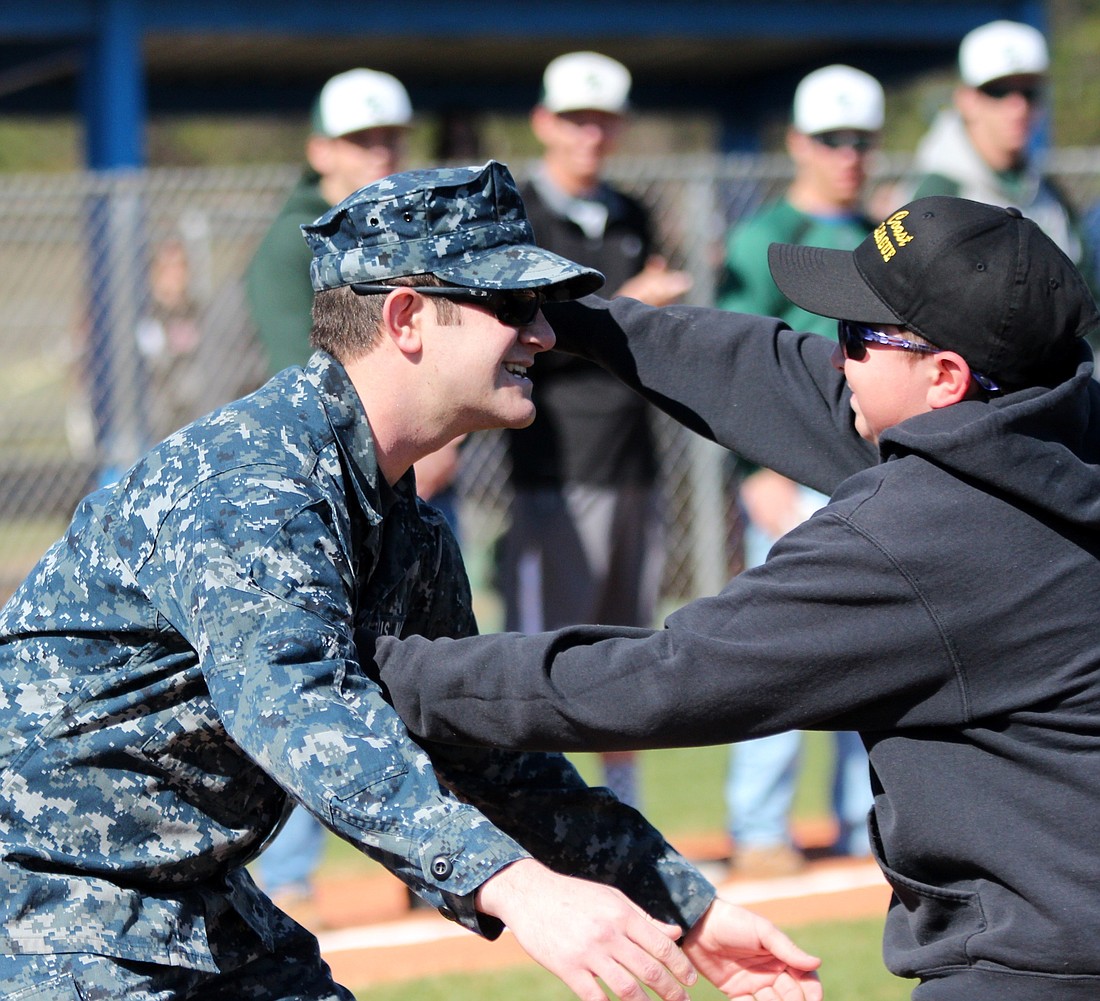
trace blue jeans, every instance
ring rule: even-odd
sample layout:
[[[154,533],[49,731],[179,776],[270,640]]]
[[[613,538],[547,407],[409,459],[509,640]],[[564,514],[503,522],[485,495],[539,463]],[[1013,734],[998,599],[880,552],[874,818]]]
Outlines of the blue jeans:
[[[801,745],[801,734],[797,731],[789,731],[732,745],[726,784],[726,801],[731,836],[738,848],[759,848],[790,843],[789,818],[795,792],[798,762]]]
[[[791,731],[732,745],[726,785],[726,802],[731,837],[739,848],[757,848],[791,844],[790,815],[796,788],[802,733]],[[868,757],[857,733],[837,731],[834,736],[836,759],[831,794],[832,808],[838,823],[838,835],[833,849],[843,855],[864,856],[870,852],[867,818],[873,799],[870,786]],[[750,567],[762,564],[775,540],[750,523],[746,528],[744,538],[745,566]],[[807,511],[822,507],[829,499],[803,486],[800,490]]]
[[[313,816],[301,807],[295,807],[281,830],[258,859],[259,882],[268,896],[285,891],[310,892],[312,876],[320,864],[324,839],[324,828]]]
[[[732,745],[726,789],[726,800],[732,838],[739,848],[757,848],[790,843],[790,814],[795,792],[802,739],[801,731],[791,731]],[[833,733],[836,747],[836,764],[832,786],[832,807],[838,823],[838,835],[833,849],[843,855],[864,856],[870,852],[866,818],[872,804],[867,755],[858,734],[850,732]]]

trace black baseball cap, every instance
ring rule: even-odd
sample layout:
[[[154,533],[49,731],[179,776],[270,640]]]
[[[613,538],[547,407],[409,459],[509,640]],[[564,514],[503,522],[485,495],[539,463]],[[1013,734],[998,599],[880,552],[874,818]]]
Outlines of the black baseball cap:
[[[1009,390],[1064,380],[1078,360],[1077,340],[1100,326],[1100,315],[1087,285],[1069,258],[1031,221],[1014,208],[1004,208],[955,197],[935,196],[916,200],[891,213],[853,252],[777,243],[769,247],[769,268],[778,287],[791,302],[820,315],[866,323],[889,323],[906,327],[937,347],[958,352],[970,366]]]

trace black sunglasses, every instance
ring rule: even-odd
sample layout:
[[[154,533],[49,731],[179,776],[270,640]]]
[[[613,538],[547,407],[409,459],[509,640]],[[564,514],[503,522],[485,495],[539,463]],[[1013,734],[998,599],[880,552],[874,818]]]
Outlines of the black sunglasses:
[[[932,346],[911,341],[904,337],[876,330],[866,325],[846,320],[838,320],[838,340],[843,354],[852,361],[862,361],[868,354],[867,343],[876,343],[916,353],[934,354],[944,350]],[[971,368],[970,375],[981,388],[990,393],[1000,392],[1000,387],[990,378]]]
[[[830,149],[837,149],[848,148],[860,153],[870,152],[876,145],[875,137],[871,134],[856,130],[836,130],[812,134],[813,140]]]
[[[491,290],[450,286],[401,286],[351,282],[350,287],[358,295],[388,294],[398,288],[406,288],[426,296],[435,296],[459,302],[466,302],[486,308],[505,326],[522,327],[534,322],[544,301],[542,293],[534,289]]]
[[[993,82],[981,85],[977,89],[989,98],[1000,101],[1013,94],[1017,94],[1030,104],[1039,103],[1043,98],[1043,92],[1041,87],[1036,85],[1025,85]]]

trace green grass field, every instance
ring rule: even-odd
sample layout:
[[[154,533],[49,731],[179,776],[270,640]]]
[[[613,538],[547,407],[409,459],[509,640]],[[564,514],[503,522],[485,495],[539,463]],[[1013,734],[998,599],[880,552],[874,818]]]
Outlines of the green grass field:
[[[827,1001],[908,1001],[914,982],[894,978],[883,967],[880,954],[881,923],[876,920],[812,925],[793,932],[800,944],[823,959],[821,978]],[[551,974],[537,967],[522,968],[472,975],[437,977],[376,986],[355,991],[360,1001],[486,1001],[490,999],[533,1001],[569,1001],[576,996]],[[702,982],[689,990],[693,1001],[722,1001],[724,995],[708,983]]]

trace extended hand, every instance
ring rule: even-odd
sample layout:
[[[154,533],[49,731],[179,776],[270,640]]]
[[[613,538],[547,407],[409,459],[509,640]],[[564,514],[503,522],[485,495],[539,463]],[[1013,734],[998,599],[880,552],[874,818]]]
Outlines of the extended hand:
[[[733,1001],[821,1001],[824,993],[815,971],[821,960],[806,953],[768,921],[719,897],[685,937],[683,949],[696,968]]]
[[[799,484],[769,469],[759,469],[745,478],[740,487],[740,497],[749,520],[771,540],[777,539],[807,519],[812,510],[807,510]]]
[[[664,306],[677,301],[691,289],[693,282],[691,275],[687,272],[670,270],[665,260],[657,255],[648,259],[642,271],[626,281],[614,294],[634,298],[653,306]]]
[[[614,996],[626,1001],[646,1001],[643,984],[667,1001],[687,1001],[688,996],[682,985],[694,983],[696,974],[674,940],[682,933],[679,927],[654,921],[617,889],[585,880],[559,875],[531,858],[510,864],[481,886],[477,898],[478,909],[501,919],[530,956],[561,979],[583,1001],[606,1001],[606,996],[596,979],[601,979]]]

